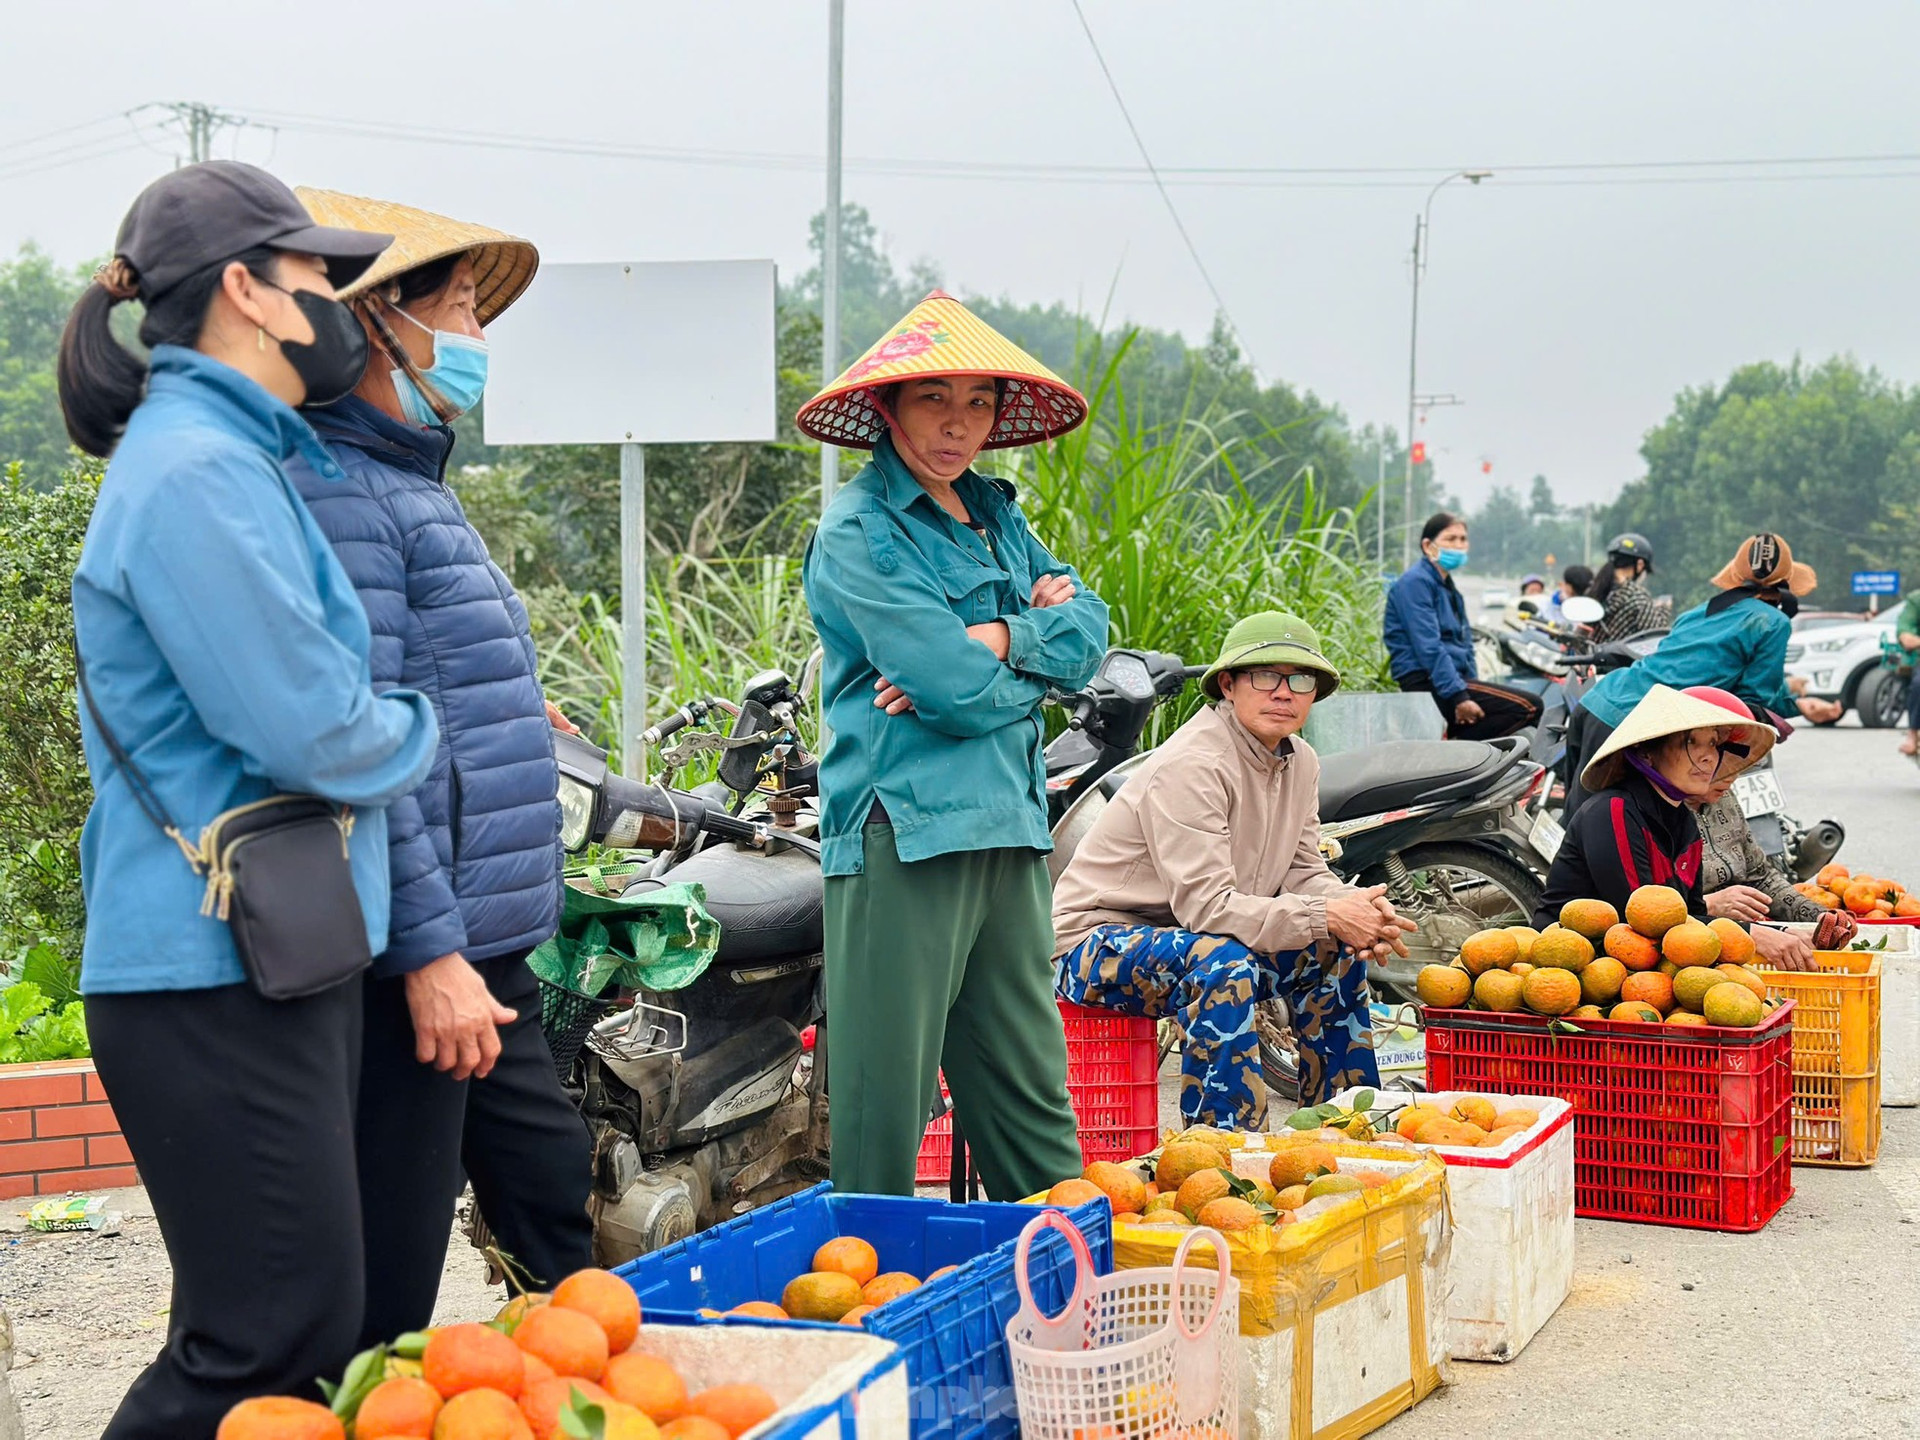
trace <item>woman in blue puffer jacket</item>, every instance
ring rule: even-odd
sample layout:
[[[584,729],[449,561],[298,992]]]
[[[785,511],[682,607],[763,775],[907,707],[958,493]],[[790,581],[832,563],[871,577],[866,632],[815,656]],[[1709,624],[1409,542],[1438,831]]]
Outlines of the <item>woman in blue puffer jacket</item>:
[[[526,611],[446,482],[455,437],[448,423],[477,404],[487,375],[483,330],[531,281],[538,255],[526,241],[396,205],[302,189],[308,210],[346,228],[397,231],[390,256],[345,293],[372,341],[368,368],[353,395],[308,417],[346,475],[337,485],[296,470],[295,480],[357,589],[371,624],[374,683],[428,694],[441,720],[441,748],[425,784],[389,811],[393,910],[389,944],[368,981],[357,1140],[363,1153],[415,1155],[405,1194],[363,1192],[367,1266],[365,1344],[430,1323],[464,1168],[489,1227],[541,1290],[591,1263],[590,1143],[582,1120],[561,1089],[541,1029],[537,982],[524,960],[559,924],[562,851],[549,707],[542,696]]]

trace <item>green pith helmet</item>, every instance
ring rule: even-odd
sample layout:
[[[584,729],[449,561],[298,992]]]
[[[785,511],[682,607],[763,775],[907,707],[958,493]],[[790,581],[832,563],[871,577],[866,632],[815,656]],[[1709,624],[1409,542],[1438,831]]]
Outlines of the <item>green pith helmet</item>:
[[[1319,678],[1315,698],[1323,699],[1334,692],[1340,684],[1339,673],[1321,652],[1318,634],[1308,623],[1294,615],[1279,611],[1261,611],[1242,619],[1229,630],[1219,657],[1202,676],[1201,686],[1208,699],[1221,699],[1218,677],[1224,671],[1262,666],[1289,665],[1315,672]]]

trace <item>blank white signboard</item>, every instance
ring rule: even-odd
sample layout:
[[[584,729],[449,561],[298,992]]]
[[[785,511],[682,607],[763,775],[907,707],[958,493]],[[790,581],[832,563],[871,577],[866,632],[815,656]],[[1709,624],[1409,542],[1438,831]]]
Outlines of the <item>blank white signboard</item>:
[[[485,412],[486,443],[515,445],[772,441],[776,436],[775,345],[776,275],[772,260],[543,265],[525,295],[489,328],[490,369]]]

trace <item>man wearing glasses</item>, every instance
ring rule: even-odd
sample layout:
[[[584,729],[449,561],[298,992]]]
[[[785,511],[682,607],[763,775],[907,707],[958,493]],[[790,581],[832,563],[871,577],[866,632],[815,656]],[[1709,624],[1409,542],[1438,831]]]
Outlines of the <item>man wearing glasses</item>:
[[[1316,1103],[1350,1085],[1377,1084],[1365,963],[1402,947],[1401,936],[1416,927],[1396,916],[1381,887],[1358,890],[1331,873],[1319,848],[1317,756],[1298,736],[1313,705],[1340,684],[1312,628],[1296,616],[1269,610],[1236,623],[1200,684],[1213,705],[1200,711],[1142,764],[1096,820],[1057,883],[1053,908],[1059,993],[1073,1003],[1178,1020],[1185,1031],[1181,1109],[1186,1122],[1256,1130],[1266,1119],[1266,1095],[1254,1021],[1255,1005],[1274,998],[1285,1000],[1300,1044],[1301,1103]]]

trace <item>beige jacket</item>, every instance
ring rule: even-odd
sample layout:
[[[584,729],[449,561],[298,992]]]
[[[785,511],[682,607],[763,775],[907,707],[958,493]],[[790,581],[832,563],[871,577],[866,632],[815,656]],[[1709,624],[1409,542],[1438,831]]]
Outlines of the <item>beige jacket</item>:
[[[1262,954],[1298,950],[1327,937],[1326,900],[1351,888],[1329,870],[1319,849],[1318,760],[1312,748],[1296,736],[1276,755],[1247,731],[1224,702],[1197,713],[1135,771],[1095,822],[1056,885],[1053,908],[1057,955],[1065,954],[1101,924],[1148,925],[1230,936]]]

